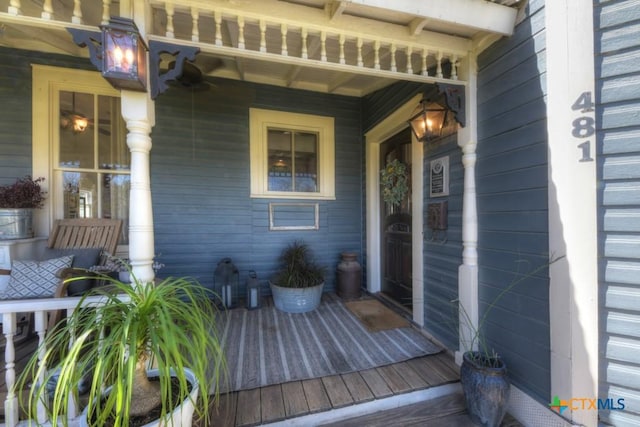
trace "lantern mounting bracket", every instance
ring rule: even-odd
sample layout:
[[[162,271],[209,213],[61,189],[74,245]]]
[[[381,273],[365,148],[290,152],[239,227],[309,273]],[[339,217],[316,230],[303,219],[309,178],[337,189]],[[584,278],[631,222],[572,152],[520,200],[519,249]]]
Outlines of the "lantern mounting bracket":
[[[465,88],[463,85],[459,85],[443,83],[437,83],[438,94],[445,93],[445,98],[446,106],[454,115],[455,120],[459,123],[461,127],[465,127],[466,123],[465,94]]]
[[[169,86],[167,82],[178,79],[183,73],[185,60],[194,61],[196,56],[200,51],[198,47],[181,46],[159,41],[149,41],[149,58],[150,84],[151,98],[154,99],[160,94],[167,90]],[[103,56],[102,33],[97,31],[91,31],[74,28],[67,28],[67,31],[72,35],[73,41],[76,45],[82,48],[87,47],[89,50],[89,58],[91,63],[95,66],[98,71],[103,72]],[[161,74],[160,67],[161,55],[164,53],[172,55],[176,58],[175,63],[175,67]]]

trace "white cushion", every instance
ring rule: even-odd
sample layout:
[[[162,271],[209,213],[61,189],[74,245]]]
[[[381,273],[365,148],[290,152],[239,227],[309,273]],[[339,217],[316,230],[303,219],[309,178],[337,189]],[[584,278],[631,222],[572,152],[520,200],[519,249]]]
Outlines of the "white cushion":
[[[14,261],[12,265],[10,279],[6,291],[1,299],[21,299],[32,298],[53,297],[60,280],[56,275],[59,270],[70,267],[73,260],[73,256],[63,256],[63,257],[42,261]]]

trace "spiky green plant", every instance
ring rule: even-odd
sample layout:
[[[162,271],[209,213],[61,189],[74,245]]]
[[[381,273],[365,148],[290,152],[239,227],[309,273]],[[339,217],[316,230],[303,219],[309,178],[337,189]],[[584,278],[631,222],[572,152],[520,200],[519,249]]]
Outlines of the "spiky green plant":
[[[324,281],[324,276],[325,268],[316,264],[311,255],[311,251],[308,245],[301,241],[294,241],[284,248],[279,258],[280,264],[280,269],[271,281],[278,286],[293,288],[305,288],[318,285]]]
[[[513,290],[518,285],[526,280],[547,269],[549,266],[565,257],[563,256],[550,256],[548,262],[538,266],[524,273],[520,273],[505,287],[500,292],[488,305],[476,326],[458,298],[452,301],[457,305],[463,325],[469,332],[469,340],[461,342],[464,346],[464,352],[469,354],[469,356],[477,365],[496,368],[501,366],[502,362],[499,355],[494,348],[490,346],[484,334],[485,323],[493,309],[503,297]]]
[[[67,412],[71,397],[78,401],[78,385],[87,374],[91,377],[87,412],[91,425],[103,426],[109,418],[114,426],[129,426],[130,417],[140,412],[147,413],[154,404],[154,399],[163,406],[159,419],[168,419],[170,413],[183,401],[190,398],[191,387],[183,368],[191,369],[199,384],[199,398],[195,404],[195,416],[207,423],[211,400],[218,401],[218,384],[226,377],[226,365],[220,341],[216,334],[216,310],[209,291],[194,280],[183,278],[169,278],[154,284],[141,283],[132,275],[132,284],[127,284],[105,276],[108,285],[84,296],[70,316],[46,335],[43,357],[39,364],[39,351],[35,353],[17,382],[18,390],[25,390],[32,378],[45,378],[34,384],[20,405],[33,413],[39,401],[46,402],[49,418],[54,426],[61,421],[67,425]],[[149,381],[146,371],[150,361],[159,371],[159,381]],[[101,296],[99,304],[85,300],[91,295]],[[56,389],[47,396],[47,383],[54,383]],[[138,404],[148,401],[148,405],[137,409]],[[107,386],[112,388],[108,394],[104,391]],[[172,386],[172,375],[178,387]],[[70,336],[75,337],[70,346]],[[58,373],[58,380],[51,379]]]

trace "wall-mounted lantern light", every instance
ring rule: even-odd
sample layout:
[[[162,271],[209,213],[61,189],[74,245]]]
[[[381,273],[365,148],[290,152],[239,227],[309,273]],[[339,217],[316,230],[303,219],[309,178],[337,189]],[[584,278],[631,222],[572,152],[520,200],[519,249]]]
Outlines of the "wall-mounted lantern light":
[[[409,120],[411,128],[417,140],[422,142],[432,140],[441,136],[442,129],[446,121],[448,112],[447,108],[440,105],[425,97],[421,101]]]
[[[120,17],[111,17],[108,25],[101,26],[102,34],[102,76],[116,88],[129,90],[146,92],[147,84],[147,47],[135,23],[132,19]]]
[[[74,43],[81,47],[88,47],[90,61],[115,88],[129,90],[146,92],[147,72],[149,73],[151,99],[154,99],[169,88],[168,82],[179,79],[183,74],[185,61],[193,61],[200,48],[188,46],[182,46],[153,40],[149,42],[149,62],[147,63],[147,47],[133,20],[121,17],[111,17],[108,25],[101,25],[101,32],[72,28],[66,30],[72,35]],[[168,54],[175,58],[175,67],[161,74],[160,69],[161,55]]]
[[[417,140],[421,142],[426,142],[440,137],[444,128],[449,124],[449,119],[451,115],[463,128],[465,125],[465,114],[464,97],[465,89],[462,85],[436,84],[434,89],[425,93],[419,104],[413,112],[408,122]]]

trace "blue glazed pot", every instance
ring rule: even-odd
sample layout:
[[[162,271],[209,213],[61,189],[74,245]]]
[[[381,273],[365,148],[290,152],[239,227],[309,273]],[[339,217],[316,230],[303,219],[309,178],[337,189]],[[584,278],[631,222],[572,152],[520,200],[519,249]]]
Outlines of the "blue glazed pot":
[[[321,299],[324,283],[312,287],[302,288],[292,288],[277,286],[270,282],[270,286],[273,298],[274,304],[278,310],[290,313],[302,313],[314,310],[319,306]]]
[[[493,359],[495,367],[487,366],[480,357],[474,357],[478,352],[466,352],[463,356],[463,361],[460,371],[460,378],[469,415],[473,422],[484,427],[498,427],[505,416],[509,400],[509,392],[510,386],[505,363],[500,359]]]

